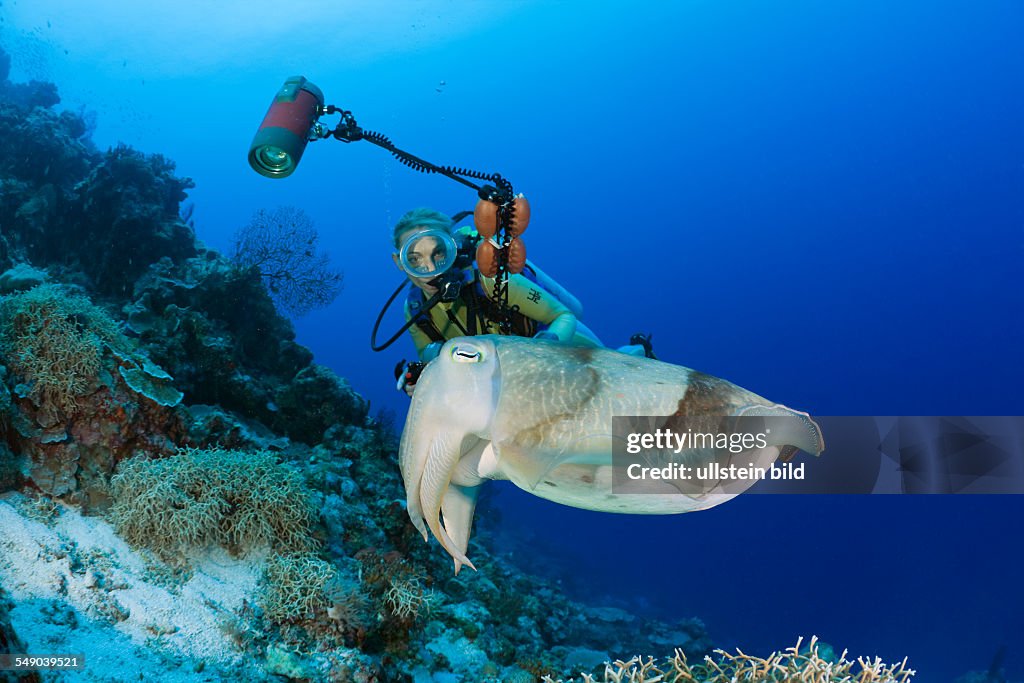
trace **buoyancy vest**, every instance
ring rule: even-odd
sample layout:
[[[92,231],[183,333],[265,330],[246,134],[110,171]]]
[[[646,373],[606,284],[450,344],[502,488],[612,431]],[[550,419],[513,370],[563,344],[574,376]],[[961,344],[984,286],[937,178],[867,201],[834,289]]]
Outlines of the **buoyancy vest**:
[[[500,320],[500,310],[484,290],[478,271],[473,268],[473,282],[462,287],[457,300],[466,308],[466,334],[473,336],[486,329],[486,320],[495,321]],[[407,310],[415,319],[415,324],[433,342],[443,342],[447,340],[432,319],[428,311],[422,310],[425,300],[423,292],[419,287],[412,287],[407,296]],[[531,337],[546,326],[514,310],[510,310],[511,334],[518,336]],[[536,284],[536,277],[532,270],[527,268],[523,270],[522,275]],[[449,318],[455,317],[453,313],[449,312]],[[461,327],[461,322],[456,327]]]

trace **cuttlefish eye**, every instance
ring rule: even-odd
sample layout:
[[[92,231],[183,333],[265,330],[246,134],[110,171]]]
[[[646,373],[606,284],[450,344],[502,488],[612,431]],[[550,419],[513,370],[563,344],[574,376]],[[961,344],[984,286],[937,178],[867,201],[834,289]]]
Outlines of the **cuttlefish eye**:
[[[470,344],[457,344],[452,347],[451,354],[453,361],[459,363],[480,363],[483,359],[483,354],[480,348]]]

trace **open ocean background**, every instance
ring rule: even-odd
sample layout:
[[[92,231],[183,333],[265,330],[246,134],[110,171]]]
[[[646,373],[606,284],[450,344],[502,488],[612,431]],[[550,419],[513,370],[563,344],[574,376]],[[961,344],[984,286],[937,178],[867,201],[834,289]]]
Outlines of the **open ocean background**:
[[[425,204],[450,213],[473,208],[474,193],[444,178],[414,173],[369,143],[316,142],[292,177],[274,182],[253,173],[245,162],[249,142],[284,78],[301,73],[322,88],[328,102],[352,111],[360,125],[433,162],[501,173],[532,200],[529,256],[583,301],[586,323],[612,347],[637,331],[652,332],[659,358],[725,378],[773,400],[819,415],[1024,415],[1024,4],[1018,1],[654,2],[259,2],[2,0],[0,42],[12,55],[12,80],[43,79],[57,83],[65,107],[95,112],[100,149],[121,142],[170,157],[198,185],[190,193],[198,234],[208,245],[229,252],[233,233],[259,208],[296,205],[312,216],[347,285],[333,306],[295,321],[299,339],[378,407],[404,417],[407,399],[393,390],[392,367],[415,353],[408,338],[378,355],[367,344],[374,317],[401,277],[390,261],[390,228],[406,210]],[[970,669],[986,669],[1001,645],[1008,680],[1024,680],[1024,496],[745,496],[705,513],[668,517],[619,517],[556,506],[507,486],[492,485],[500,541],[524,567],[560,576],[570,594],[649,613],[699,616],[718,643],[762,655],[813,634],[854,654],[909,659],[921,682],[950,681]],[[402,322],[396,306],[381,328],[388,335]]]

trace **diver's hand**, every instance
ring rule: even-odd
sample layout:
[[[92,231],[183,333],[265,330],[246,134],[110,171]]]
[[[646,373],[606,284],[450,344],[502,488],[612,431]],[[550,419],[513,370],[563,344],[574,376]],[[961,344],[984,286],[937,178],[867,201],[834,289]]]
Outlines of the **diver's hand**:
[[[546,330],[537,333],[532,337],[535,339],[540,339],[558,342],[561,339],[554,333]]]
[[[404,392],[410,397],[412,397],[415,386],[423,369],[426,364],[422,362],[411,362],[407,363],[403,360],[398,363],[395,369],[396,381],[396,389]]]
[[[410,379],[410,374],[407,369],[403,369],[401,374],[397,380],[396,389],[400,391],[404,391],[411,399],[416,383],[415,379]]]

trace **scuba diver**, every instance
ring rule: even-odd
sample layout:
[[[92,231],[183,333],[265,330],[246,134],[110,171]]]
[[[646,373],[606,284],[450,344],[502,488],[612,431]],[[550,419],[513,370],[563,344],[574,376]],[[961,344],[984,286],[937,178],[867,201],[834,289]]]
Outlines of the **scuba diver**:
[[[495,280],[484,275],[468,256],[473,253],[481,238],[471,227],[457,228],[457,223],[470,212],[459,213],[453,218],[430,208],[418,208],[406,213],[393,228],[392,237],[394,247],[393,260],[413,284],[405,303],[405,320],[414,321],[409,330],[417,350],[419,362],[406,365],[402,361],[395,370],[399,385],[410,397],[422,367],[436,356],[444,342],[453,337],[500,333],[500,313],[493,302]],[[577,299],[528,261],[523,273],[510,275],[508,282],[511,334],[550,340],[585,347],[603,347],[602,341],[579,320],[583,311]],[[636,334],[620,352],[654,358],[649,335]],[[426,302],[444,288],[451,288],[451,294],[425,310]]]
[[[248,159],[253,170],[266,177],[280,179],[292,175],[310,141],[332,138],[345,144],[362,140],[389,151],[399,162],[416,171],[444,176],[476,191],[479,200],[473,212],[459,214],[453,219],[433,209],[420,208],[407,213],[393,229],[394,261],[407,277],[383,306],[371,331],[370,346],[375,352],[384,350],[409,329],[416,346],[420,361],[407,364],[402,360],[395,369],[398,387],[410,395],[424,365],[437,355],[442,344],[450,338],[488,334],[509,334],[544,339],[587,347],[603,347],[601,341],[580,321],[582,310],[578,300],[528,260],[521,236],[529,223],[529,204],[523,195],[514,193],[511,182],[499,174],[449,166],[439,166],[395,146],[385,135],[359,127],[352,112],[326,103],[322,90],[301,75],[288,78],[275,96],[251,144]],[[388,340],[378,344],[377,335],[382,318],[408,281],[414,285],[405,303],[405,324]],[[619,352],[654,359],[649,335],[637,334]],[[472,213],[476,228],[455,229],[459,220]],[[319,119],[336,113],[341,117],[333,129]]]

